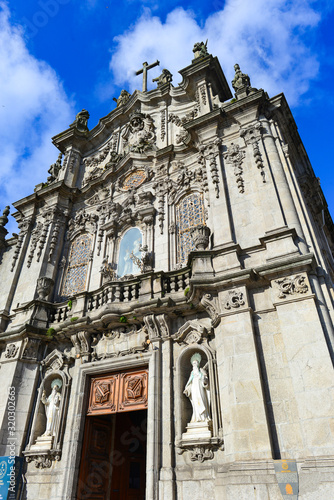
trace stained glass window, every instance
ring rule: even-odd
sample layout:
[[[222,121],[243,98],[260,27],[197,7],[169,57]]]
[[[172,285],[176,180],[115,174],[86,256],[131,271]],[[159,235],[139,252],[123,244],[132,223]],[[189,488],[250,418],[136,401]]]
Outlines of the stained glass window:
[[[203,193],[193,193],[183,198],[177,205],[176,210],[177,238],[177,257],[178,263],[186,263],[189,252],[196,250],[191,236],[190,231],[193,227],[200,225],[205,224]]]
[[[145,180],[146,179],[146,175],[144,170],[137,170],[133,172],[132,172],[126,176],[123,182],[122,188],[125,190],[129,190],[129,189],[137,187],[142,184]]]
[[[71,245],[68,263],[67,267],[61,295],[64,299],[69,297],[77,293],[84,291],[86,287],[86,281],[92,241],[90,235],[84,234],[75,238]]]

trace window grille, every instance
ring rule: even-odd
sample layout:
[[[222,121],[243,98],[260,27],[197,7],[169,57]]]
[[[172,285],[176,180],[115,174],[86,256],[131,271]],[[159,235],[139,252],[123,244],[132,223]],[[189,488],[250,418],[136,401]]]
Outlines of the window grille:
[[[177,205],[176,210],[177,243],[177,259],[178,263],[185,264],[189,253],[195,249],[195,247],[190,232],[192,228],[201,225],[205,225],[205,218],[203,197],[203,193],[193,193],[183,198]]]
[[[86,283],[89,260],[90,259],[91,245],[92,241],[90,236],[86,234],[76,237],[72,244],[71,243],[69,258],[61,295],[63,299],[67,298],[77,293],[84,291],[86,287]]]

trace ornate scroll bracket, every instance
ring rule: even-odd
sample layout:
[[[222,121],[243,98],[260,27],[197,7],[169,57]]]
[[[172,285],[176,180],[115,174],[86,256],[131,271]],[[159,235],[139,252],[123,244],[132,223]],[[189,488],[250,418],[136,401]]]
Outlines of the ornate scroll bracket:
[[[240,135],[244,140],[246,145],[251,145],[253,149],[253,154],[257,168],[259,169],[262,177],[262,182],[265,183],[266,181],[265,177],[264,164],[261,153],[259,147],[259,143],[261,138],[261,134],[263,127],[260,122],[256,122],[255,124],[249,127],[240,129]]]
[[[202,297],[200,302],[205,309],[207,311],[211,318],[211,323],[213,328],[215,328],[219,325],[220,321],[220,317],[216,306],[213,297],[210,293],[205,293]]]
[[[224,155],[225,162],[233,165],[234,169],[234,174],[236,178],[237,185],[240,193],[244,193],[244,180],[242,176],[243,172],[242,164],[245,156],[245,152],[240,149],[240,146],[233,143],[227,148],[227,152]]]
[[[275,283],[277,283],[280,292],[278,296],[280,299],[285,298],[289,295],[299,294],[303,294],[308,292],[308,286],[305,281],[306,277],[302,275],[297,275],[293,277],[287,277],[279,280],[275,280]]]
[[[75,349],[76,356],[77,358],[81,357],[82,358],[84,362],[88,362],[90,357],[90,336],[88,332],[86,331],[81,331],[74,334],[71,336],[71,340]]]
[[[169,319],[167,315],[164,314],[158,315],[151,314],[153,315],[148,315],[144,317],[144,322],[148,332],[150,340],[156,340],[162,338],[168,338],[170,335]]]

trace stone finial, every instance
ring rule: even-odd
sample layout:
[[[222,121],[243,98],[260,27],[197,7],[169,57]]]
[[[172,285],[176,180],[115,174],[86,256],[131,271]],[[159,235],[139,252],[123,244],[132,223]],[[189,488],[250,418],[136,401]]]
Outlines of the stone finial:
[[[87,125],[90,115],[88,111],[84,109],[78,113],[75,120],[70,126],[70,127],[75,128],[80,132],[86,132],[89,130]]]
[[[0,227],[4,227],[8,222],[8,216],[10,212],[10,207],[8,206],[6,206],[3,212],[3,214],[4,215],[0,216]]]
[[[250,78],[247,74],[242,73],[239,64],[235,64],[234,67],[235,71],[235,75],[232,81],[232,86],[235,92],[236,97],[243,97],[249,94],[250,93],[257,91],[257,89],[251,87]]]
[[[127,103],[129,100],[131,96],[131,94],[124,89],[122,90],[121,91],[120,96],[117,98],[114,97],[113,100],[117,103],[117,107],[119,107]]]
[[[208,41],[207,39],[205,43],[203,42],[204,41],[195,43],[193,48],[194,56],[194,60],[199,58],[203,58],[209,55],[207,48],[207,45]]]
[[[49,295],[54,284],[54,282],[51,278],[47,277],[41,277],[37,279],[37,289],[38,299],[41,300],[46,300],[46,297]]]
[[[170,84],[168,83],[172,82],[172,75],[169,70],[165,69],[163,69],[161,74],[159,77],[152,79],[152,82],[157,82],[157,84],[158,88],[165,84]]]
[[[191,229],[190,233],[195,246],[196,250],[205,250],[207,247],[209,243],[209,239],[211,232],[210,228],[208,226],[204,225],[199,225]]]

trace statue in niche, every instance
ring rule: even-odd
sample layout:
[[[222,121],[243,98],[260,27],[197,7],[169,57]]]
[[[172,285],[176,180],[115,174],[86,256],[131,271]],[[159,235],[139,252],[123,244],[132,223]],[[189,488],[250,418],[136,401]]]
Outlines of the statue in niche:
[[[43,436],[55,436],[57,425],[59,421],[59,408],[61,400],[61,395],[60,393],[62,385],[62,380],[58,378],[53,380],[51,384],[51,391],[50,396],[46,397],[45,389],[42,394],[41,400],[45,407],[46,417],[47,418],[46,429]]]
[[[210,397],[208,376],[205,367],[200,369],[201,357],[200,353],[195,353],[190,360],[193,369],[184,390],[184,394],[190,399],[192,405],[193,411],[192,417],[190,423],[207,422],[211,421],[210,414]]]
[[[153,148],[155,140],[155,135],[153,121],[151,117],[142,113],[138,111],[136,111],[130,115],[130,121],[125,132],[122,136],[126,149],[131,152],[142,153]]]
[[[134,275],[139,274],[141,270],[137,263],[133,260],[133,256],[141,260],[141,256],[142,234],[138,228],[132,228],[126,232],[121,241],[118,264],[117,272],[117,276],[119,277]]]

